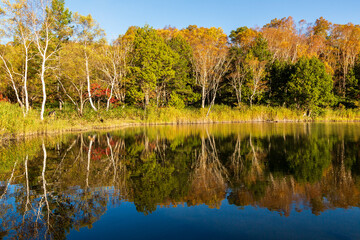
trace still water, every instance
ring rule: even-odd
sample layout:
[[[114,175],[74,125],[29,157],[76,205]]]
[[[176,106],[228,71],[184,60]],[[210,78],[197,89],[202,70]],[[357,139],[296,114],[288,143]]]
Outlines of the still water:
[[[256,124],[233,124],[144,127],[132,128],[109,132],[95,132],[48,137],[9,142],[0,146],[0,239],[192,239],[360,239],[360,124],[352,123],[333,124],[279,123],[260,123]]]

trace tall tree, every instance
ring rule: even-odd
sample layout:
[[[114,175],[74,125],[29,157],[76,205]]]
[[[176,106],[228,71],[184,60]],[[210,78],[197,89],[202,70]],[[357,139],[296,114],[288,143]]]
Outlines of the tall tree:
[[[25,105],[25,116],[29,110],[29,106],[28,81],[28,74],[29,62],[31,58],[29,51],[30,51],[30,47],[33,41],[33,37],[31,25],[31,11],[28,0],[17,0],[15,1],[3,0],[4,9],[4,13],[6,13],[5,20],[6,32],[8,37],[13,38],[14,41],[19,43],[23,47],[23,52],[20,53],[22,57],[24,66],[20,71],[21,72],[9,73],[15,69],[10,70],[8,65],[6,62],[7,60],[2,57],[5,66],[9,74],[19,74],[22,78],[24,96],[23,100]],[[19,102],[19,95],[15,89],[15,91]],[[13,77],[9,75],[10,78],[14,78]],[[8,63],[11,64],[11,62]]]
[[[269,96],[271,103],[275,105],[285,106],[289,103],[287,101],[288,99],[287,97],[288,93],[287,84],[290,79],[291,75],[293,74],[293,70],[294,68],[292,63],[290,62],[276,60],[269,68],[268,72],[269,86],[270,87]]]
[[[51,30],[53,22],[53,17],[49,14],[50,4],[50,0],[34,0],[29,3],[31,10],[31,19],[32,29],[34,36],[34,41],[39,55],[41,59],[40,73],[40,77],[42,85],[42,90],[43,98],[41,108],[40,119],[43,120],[44,116],[45,106],[47,97],[45,75],[48,68],[47,64],[49,59],[56,53],[57,47],[52,52],[50,48],[52,39]]]
[[[269,51],[267,41],[262,36],[262,34],[252,29],[248,29],[247,27],[241,27],[236,30],[231,32],[230,37],[233,45],[231,52],[233,56],[232,65],[232,71],[230,75],[231,83],[234,89],[238,100],[238,104],[240,104],[244,83],[249,89],[249,97],[250,105],[252,106],[254,99],[262,93],[266,87],[265,81],[266,67],[271,55]]]
[[[322,106],[327,106],[331,103],[332,99],[332,95],[333,83],[330,75],[326,73],[325,65],[317,58],[302,58],[294,65],[294,72],[291,76],[289,81],[287,85],[288,91],[289,102],[293,102],[297,108],[301,108],[308,111],[308,115],[310,116],[312,110]]]
[[[104,40],[103,38],[105,34],[103,30],[99,26],[97,22],[93,19],[91,15],[83,16],[77,13],[74,13],[75,33],[74,37],[76,42],[82,46],[83,50],[84,65],[86,74],[87,86],[87,90],[90,104],[93,109],[97,112],[97,109],[94,104],[92,99],[91,90],[91,68],[90,63],[93,51],[93,45],[100,42]]]
[[[212,97],[210,104],[214,102],[219,85],[219,83],[225,73],[225,67],[229,48],[227,42],[227,37],[221,28],[207,28],[194,26],[190,26],[187,28],[182,30],[182,34],[187,40],[192,48],[193,56],[193,65],[196,78],[198,84],[201,88],[202,99],[201,104],[203,109],[205,106],[205,101],[212,90]]]
[[[61,44],[62,33],[65,26],[68,22],[68,10],[64,10],[64,2],[60,0],[31,0],[28,4],[30,11],[32,32],[34,36],[34,40],[40,60],[40,77],[42,85],[43,101],[42,101],[40,118],[43,120],[47,96],[46,87],[46,81],[45,79],[47,71],[52,67],[48,64],[56,59],[56,55],[60,48]]]
[[[316,20],[314,25],[310,27],[308,35],[309,35],[308,42],[309,48],[309,52],[310,56],[313,56],[320,57],[326,61],[326,53],[328,49],[329,41],[327,40],[330,34],[330,31],[332,27],[332,23],[328,21],[322,17],[320,17],[320,18]]]
[[[131,71],[133,75],[133,80],[129,90],[131,98],[136,101],[143,101],[143,105],[145,109],[149,104],[151,98],[156,98],[156,104],[159,105],[160,99],[164,92],[166,95],[166,89],[168,82],[175,74],[173,67],[176,54],[157,33],[154,29],[147,26],[137,29],[134,41],[133,49],[131,53],[132,61]]]
[[[241,105],[243,95],[244,87],[251,74],[251,69],[248,63],[247,58],[251,50],[256,43],[256,38],[260,35],[256,30],[250,29],[246,27],[241,27],[231,32],[230,37],[232,45],[230,52],[232,58],[230,74],[229,73],[230,80],[230,84],[234,89],[238,105]]]
[[[119,38],[110,45],[104,44],[99,50],[101,51],[97,54],[101,56],[98,64],[100,69],[104,75],[106,84],[108,90],[110,87],[110,93],[108,93],[107,105],[106,110],[108,111],[110,106],[110,102],[113,97],[114,93],[117,99],[123,102],[125,99],[125,79],[129,69],[128,62],[129,55],[131,51],[133,43],[124,38],[124,36],[119,36]]]
[[[250,105],[251,107],[253,104],[253,102],[255,98],[259,95],[259,93],[263,92],[266,87],[265,78],[266,71],[265,70],[266,65],[266,61],[260,61],[258,58],[254,57],[250,57],[248,60],[248,64],[251,70],[251,76],[252,82],[251,80],[248,84],[251,92],[249,97]]]
[[[337,59],[338,64],[340,64],[341,68],[341,80],[339,84],[340,93],[344,98],[346,95],[346,83],[348,73],[350,69],[354,66],[356,58],[360,52],[360,26],[351,23],[343,25],[339,24],[335,24],[331,36],[332,45],[333,45]]]
[[[296,27],[295,23],[292,17],[285,18],[279,19],[276,18],[272,20],[261,29],[262,35],[266,40],[268,44],[269,49],[272,54],[272,61],[279,60],[289,60],[295,62],[297,58],[299,38],[297,34]]]
[[[3,78],[9,80],[11,88],[14,90],[15,97],[17,102],[20,106],[23,112],[24,117],[27,113],[21,95],[21,89],[19,85],[21,85],[21,81],[17,80],[19,79],[19,75],[15,69],[16,69],[20,68],[22,59],[19,59],[18,55],[21,55],[21,51],[18,46],[15,46],[11,43],[10,43],[6,45],[2,45],[0,48],[0,59],[2,60],[2,64],[1,65],[5,76]],[[3,82],[7,85],[9,83],[6,81]]]
[[[69,9],[65,8],[65,0],[52,0],[51,8],[51,12],[53,16],[54,20],[53,28],[52,33],[54,36],[54,40],[59,46],[61,48],[69,41],[73,33],[72,18],[72,12],[69,11]],[[61,81],[63,77],[62,72],[61,65],[61,61],[60,56],[58,51],[56,57],[55,67],[51,74],[53,76],[54,84],[57,87],[55,92],[56,96],[53,96],[58,100],[60,109],[61,111],[64,100],[61,93]]]
[[[173,78],[169,82],[169,88],[170,86],[172,96],[175,94],[187,105],[195,102],[200,98],[199,94],[195,92],[196,79],[193,74],[192,57],[193,57],[192,50],[190,46],[185,39],[180,34],[168,40],[168,44],[174,52],[176,52],[178,57],[176,58],[174,63],[173,68],[176,73]]]
[[[60,60],[60,68],[62,72],[62,76],[59,80],[59,84],[65,95],[77,109],[79,115],[82,116],[86,102],[89,100],[87,92],[87,86],[86,69],[83,67],[78,67],[84,65],[83,48],[79,43],[69,42],[63,46],[59,54]]]

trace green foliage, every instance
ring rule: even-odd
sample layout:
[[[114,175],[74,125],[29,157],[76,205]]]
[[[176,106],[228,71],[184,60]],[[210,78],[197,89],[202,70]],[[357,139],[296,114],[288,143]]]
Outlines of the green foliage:
[[[330,165],[331,161],[331,155],[329,150],[330,148],[329,143],[327,139],[318,140],[304,139],[300,139],[295,146],[293,152],[287,152],[287,160],[290,168],[293,173],[296,180],[304,182],[315,182],[320,180],[322,176],[324,170]]]
[[[293,102],[297,108],[312,110],[318,107],[322,107],[327,106],[332,103],[333,97],[332,91],[333,87],[333,83],[330,75],[326,73],[325,66],[319,59],[315,58],[308,59],[306,58],[301,58],[294,66],[294,72],[291,76],[289,82],[287,83],[288,95],[288,102]]]
[[[128,94],[130,101],[139,103],[142,101],[144,108],[150,103],[150,99],[155,99],[157,94],[159,94],[160,88],[167,84],[168,80],[174,77],[175,73],[173,67],[175,60],[178,56],[165,42],[157,33],[154,29],[147,26],[137,29],[134,41],[133,49],[131,53],[132,61],[131,71],[132,75],[132,80],[128,86],[131,90],[130,94]]]
[[[0,145],[0,174],[10,172],[14,166],[15,163],[19,164],[19,165],[23,163],[26,158],[30,159],[30,160],[38,156],[38,154],[41,148],[41,139],[32,139],[30,140],[25,140],[16,144],[4,145]]]
[[[284,61],[274,60],[276,61],[272,64],[271,64],[268,71],[269,71],[268,80],[269,78],[269,87],[270,89],[269,94],[269,98],[274,105],[282,106],[287,104],[287,100],[288,96],[287,91],[288,91],[287,86],[289,80],[294,72],[294,69],[293,64]]]
[[[74,29],[75,37],[77,41],[85,45],[92,43],[99,42],[104,42],[105,33],[103,29],[101,29],[99,25],[96,21],[90,14],[86,16],[81,15],[78,13],[74,13],[73,16],[73,20],[72,20],[75,24]]]
[[[169,106],[174,107],[180,109],[184,108],[185,107],[185,103],[184,103],[183,99],[180,98],[178,94],[174,93],[173,92],[170,96],[170,99],[168,103]]]
[[[240,46],[245,45],[242,42],[241,38],[238,36],[242,36],[240,35],[248,30],[248,27],[244,26],[242,27],[240,27],[235,30],[232,30],[229,36],[230,39],[232,43],[236,44]]]
[[[347,101],[350,102],[353,100],[355,101],[359,101],[360,99],[360,60],[359,60],[355,63],[354,67],[349,70],[349,72],[346,77],[347,86],[346,93]]]
[[[251,48],[249,55],[251,55],[251,57],[255,57],[256,58],[260,61],[266,61],[270,60],[271,56],[271,52],[269,51],[267,41],[260,35],[255,38],[255,40],[254,44]]]
[[[195,92],[195,88],[196,82],[193,72],[191,60],[193,56],[192,55],[192,50],[190,46],[184,38],[180,34],[170,40],[168,43],[172,50],[177,53],[173,67],[175,73],[174,77],[170,79],[169,84],[171,91],[176,93],[179,98],[188,105],[192,104],[197,101],[201,98],[200,94]]]
[[[72,12],[67,8],[65,8],[65,0],[52,0],[51,4],[51,8],[48,10],[48,14],[47,15],[52,18],[53,18],[53,33],[60,44],[61,43],[69,40],[73,32],[73,28],[69,25],[72,23]]]
[[[269,158],[275,160],[270,163],[270,168],[274,171],[282,172],[284,174],[291,174],[295,177],[296,181],[303,182],[316,182],[320,180],[324,171],[331,163],[331,150],[332,143],[327,139],[318,139],[317,133],[315,131],[313,137],[305,136],[300,136],[297,138],[291,137],[287,138],[279,137],[274,137],[270,139],[271,145],[272,147],[269,154]]]

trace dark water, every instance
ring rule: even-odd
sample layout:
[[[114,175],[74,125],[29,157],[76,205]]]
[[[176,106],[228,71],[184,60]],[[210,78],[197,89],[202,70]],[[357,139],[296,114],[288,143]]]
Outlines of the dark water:
[[[0,146],[0,238],[33,239],[226,239],[360,239],[360,124],[279,124],[237,124],[194,126],[169,126],[127,129],[111,132],[96,132],[35,139],[10,143]]]

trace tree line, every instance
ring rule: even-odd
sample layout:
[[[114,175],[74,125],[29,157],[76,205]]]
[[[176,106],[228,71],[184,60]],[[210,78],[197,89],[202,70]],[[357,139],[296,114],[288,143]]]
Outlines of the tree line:
[[[276,19],[260,28],[239,27],[227,36],[221,28],[212,27],[208,28],[191,25],[183,29],[178,29],[170,26],[163,29],[155,29],[147,25],[143,27],[132,26],[128,28],[127,32],[110,43],[106,40],[104,31],[90,15],[84,16],[66,9],[64,0],[3,0],[1,9],[2,23],[1,35],[3,39],[0,49],[1,67],[0,100],[16,103],[22,108],[25,117],[33,106],[41,109],[40,118],[44,119],[46,107],[58,107],[62,109],[64,105],[72,105],[80,116],[89,107],[94,111],[128,105],[140,107],[146,110],[149,107],[165,107],[169,106],[179,108],[190,106],[201,108],[208,107],[208,115],[214,103],[240,107],[257,104],[303,109],[309,115],[318,109],[327,107],[354,108],[359,107],[360,85],[360,26],[352,24],[334,24],[321,17],[314,22],[307,24],[303,19],[297,24],[292,17]]]

